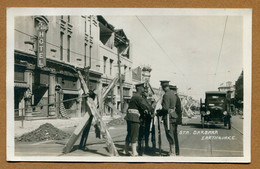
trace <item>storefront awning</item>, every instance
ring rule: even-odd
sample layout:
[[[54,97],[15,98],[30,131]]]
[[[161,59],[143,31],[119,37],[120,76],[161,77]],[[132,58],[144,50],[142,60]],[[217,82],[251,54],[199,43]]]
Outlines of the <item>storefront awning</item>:
[[[78,95],[80,94],[80,91],[76,90],[69,90],[63,89],[63,93],[65,94],[69,94]]]
[[[123,96],[124,99],[131,99],[131,96]]]
[[[29,84],[25,83],[19,83],[15,82],[14,85],[14,87],[23,88],[29,88]]]

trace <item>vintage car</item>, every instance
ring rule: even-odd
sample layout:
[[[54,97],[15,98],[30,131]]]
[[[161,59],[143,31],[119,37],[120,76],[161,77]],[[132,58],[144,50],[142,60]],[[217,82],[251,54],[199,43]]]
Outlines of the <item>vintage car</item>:
[[[205,103],[201,103],[201,106],[200,110],[201,114],[201,119],[202,127],[204,128],[205,123],[212,122],[216,124],[219,123],[223,123],[225,127],[228,125],[228,129],[231,129],[231,117],[230,113],[228,109],[228,101],[226,92],[214,91],[209,91],[211,92],[206,92]]]

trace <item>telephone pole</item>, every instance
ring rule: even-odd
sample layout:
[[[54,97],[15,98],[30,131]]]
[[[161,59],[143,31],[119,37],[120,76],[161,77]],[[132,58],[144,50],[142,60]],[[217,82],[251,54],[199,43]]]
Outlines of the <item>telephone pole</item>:
[[[118,61],[119,76],[119,80],[120,92],[120,109],[122,112],[123,108],[123,88],[122,83],[121,68],[121,60],[119,50],[119,46],[117,46]]]

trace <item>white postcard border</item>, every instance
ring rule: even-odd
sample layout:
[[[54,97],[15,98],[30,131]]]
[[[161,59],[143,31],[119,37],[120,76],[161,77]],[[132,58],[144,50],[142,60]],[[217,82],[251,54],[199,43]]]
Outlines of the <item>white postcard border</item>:
[[[7,8],[7,48],[6,59],[7,63],[6,72],[6,104],[7,108],[6,117],[7,122],[6,131],[6,143],[7,141],[6,149],[7,161],[41,161],[52,162],[56,161],[71,162],[198,162],[213,163],[217,162],[226,163],[251,163],[251,97],[252,75],[252,9],[197,9],[187,8],[183,9],[157,8],[100,8]],[[14,49],[14,17],[24,15],[64,15],[68,14],[73,15],[85,15],[86,13],[92,15],[125,15],[164,15],[189,16],[187,15],[201,16],[205,15],[210,16],[243,16],[243,57],[244,79],[244,107],[243,146],[244,157],[174,157],[176,158],[168,157],[93,157],[71,156],[60,156],[56,157],[50,156],[15,156],[14,151],[15,151],[14,132],[14,115],[13,110],[14,104],[13,99],[14,101],[14,59],[13,55]]]

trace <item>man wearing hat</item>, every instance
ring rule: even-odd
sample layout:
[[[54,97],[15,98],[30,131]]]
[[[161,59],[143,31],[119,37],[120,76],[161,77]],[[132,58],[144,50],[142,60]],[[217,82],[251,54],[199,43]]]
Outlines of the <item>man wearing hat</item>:
[[[171,89],[170,91],[169,85],[169,81],[161,81],[161,86],[165,93],[163,96],[162,103],[162,108],[161,110],[157,110],[157,115],[162,116],[162,119],[164,123],[164,126],[167,139],[169,143],[170,149],[169,155],[171,156],[175,156],[175,147],[174,134],[176,131],[176,123],[178,115],[177,116],[176,109],[176,105],[177,97]]]
[[[130,100],[129,105],[125,119],[127,122],[127,134],[125,142],[124,153],[127,154],[128,154],[129,145],[131,142],[132,150],[132,156],[138,156],[137,149],[137,143],[139,131],[140,121],[139,117],[145,113],[147,113],[149,108],[144,100],[143,96],[142,98],[144,91],[144,83],[138,83],[140,84],[136,84],[136,91],[137,91],[132,97]]]
[[[143,155],[144,149],[143,151],[144,145],[145,142],[145,151],[147,152],[149,149],[149,143],[150,127],[152,116],[152,106],[147,98],[148,96],[148,87],[146,83],[143,95],[144,101],[144,102],[148,108],[148,112],[141,115],[140,118],[140,126],[139,130],[138,145],[139,154],[142,155]]]
[[[169,89],[173,91],[177,98],[176,103],[176,112],[178,116],[176,120],[176,125],[174,134],[175,146],[176,155],[179,155],[179,149],[178,134],[177,125],[183,124],[182,123],[182,114],[181,101],[177,93],[177,89],[179,89],[175,86],[171,85],[168,86],[171,88]]]

